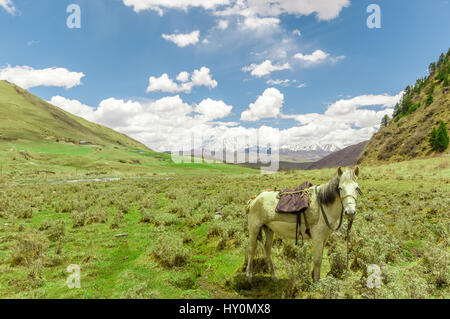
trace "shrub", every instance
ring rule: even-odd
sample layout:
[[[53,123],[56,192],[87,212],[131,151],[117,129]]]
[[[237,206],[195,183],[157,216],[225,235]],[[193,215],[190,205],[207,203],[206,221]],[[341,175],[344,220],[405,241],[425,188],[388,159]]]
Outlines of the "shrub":
[[[429,94],[426,100],[425,99],[425,104],[428,106],[433,103],[434,99],[432,94]]]
[[[140,222],[143,223],[154,223],[155,219],[154,215],[152,211],[146,209],[146,210],[140,210],[141,218]]]
[[[171,236],[163,235],[158,238],[155,246],[152,252],[153,255],[158,261],[162,266],[169,267],[177,267],[182,266],[189,262],[191,253],[189,249],[183,246],[182,239]]]
[[[108,216],[107,212],[105,212],[102,208],[98,207],[96,207],[88,212],[86,218],[86,223],[87,225],[95,223],[106,223]]]
[[[406,115],[409,115],[416,111],[420,106],[421,104],[419,103],[421,102],[417,103],[410,107],[407,112]]]
[[[48,235],[48,239],[54,242],[57,241],[59,241],[64,237],[65,233],[65,222],[62,220],[58,220],[49,227],[48,231],[49,231]]]
[[[77,211],[74,211],[72,214],[72,219],[73,223],[72,227],[75,228],[82,227],[85,225],[86,221],[86,213],[81,213]]]
[[[429,141],[431,146],[433,150],[438,152],[442,152],[446,150],[449,144],[449,138],[447,130],[445,123],[441,121],[439,127],[432,130],[431,135]]]
[[[27,266],[31,264],[36,260],[42,257],[47,248],[48,244],[47,240],[42,234],[33,232],[24,232],[17,237],[17,242],[13,244],[12,249],[12,258],[11,265],[14,266],[23,265]]]
[[[312,279],[311,275],[312,271],[311,267],[312,261],[312,246],[310,242],[306,242],[301,246],[293,246],[291,243],[287,244],[283,242],[284,265],[289,278],[288,284],[286,288],[288,296],[295,297],[304,292],[309,290],[312,283]]]

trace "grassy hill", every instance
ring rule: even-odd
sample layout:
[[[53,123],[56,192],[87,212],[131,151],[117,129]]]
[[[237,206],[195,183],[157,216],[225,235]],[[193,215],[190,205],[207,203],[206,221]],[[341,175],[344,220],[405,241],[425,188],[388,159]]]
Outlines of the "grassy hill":
[[[69,113],[44,101],[25,90],[15,85],[5,81],[0,81],[0,179],[7,180],[19,178],[47,178],[56,174],[68,177],[118,175],[135,175],[181,173],[187,174],[196,173],[200,169],[204,172],[226,173],[253,172],[247,169],[233,166],[218,164],[191,164],[177,165],[172,162],[169,154],[163,154],[155,152],[140,143],[125,135],[100,125],[92,123]]]
[[[440,120],[444,122],[449,129],[450,127],[450,51],[446,55],[442,54],[436,63],[431,63],[429,68],[430,74],[428,77],[418,80],[414,86],[409,86],[405,89],[405,93],[402,100],[396,107],[392,120],[389,121],[387,126],[381,128],[372,138],[366,146],[358,161],[361,163],[369,164],[390,161],[398,161],[407,160],[415,158],[426,158],[440,154],[433,151],[429,143],[429,139],[432,129],[438,127]]]

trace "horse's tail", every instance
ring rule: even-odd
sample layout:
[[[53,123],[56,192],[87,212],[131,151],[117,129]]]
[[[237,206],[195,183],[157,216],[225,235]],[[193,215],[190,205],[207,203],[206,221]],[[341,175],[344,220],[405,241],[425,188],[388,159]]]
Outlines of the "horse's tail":
[[[246,209],[245,210],[247,215],[249,213],[250,207],[252,203],[256,198],[258,196],[252,196],[252,197],[247,203]]]

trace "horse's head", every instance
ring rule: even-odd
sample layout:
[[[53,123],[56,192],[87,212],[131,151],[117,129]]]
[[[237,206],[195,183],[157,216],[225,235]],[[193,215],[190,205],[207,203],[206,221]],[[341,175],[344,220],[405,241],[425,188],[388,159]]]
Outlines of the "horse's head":
[[[342,203],[345,215],[351,217],[355,215],[356,211],[357,200],[358,194],[362,195],[362,193],[357,182],[358,177],[360,171],[358,166],[354,169],[346,169],[344,170],[340,167],[338,170],[339,181],[339,185],[338,189],[340,198]]]

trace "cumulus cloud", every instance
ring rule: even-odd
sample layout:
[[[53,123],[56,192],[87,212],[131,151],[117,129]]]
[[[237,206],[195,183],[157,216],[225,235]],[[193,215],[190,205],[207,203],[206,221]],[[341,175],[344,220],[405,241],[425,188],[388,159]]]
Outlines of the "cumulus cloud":
[[[93,108],[87,105],[81,103],[81,101],[68,99],[61,96],[53,96],[49,102],[51,104],[57,106],[66,111],[77,116],[82,117],[90,121],[94,121],[95,119],[94,115],[95,113]]]
[[[158,78],[151,76],[149,79],[149,85],[146,92],[153,92],[157,91],[173,93],[182,92],[186,93],[190,93],[193,87],[200,86],[205,86],[210,88],[214,88],[218,86],[217,81],[213,79],[210,73],[210,69],[206,67],[203,67],[199,70],[194,70],[191,76],[188,72],[183,72],[179,73],[176,80],[181,83],[177,83],[173,80],[169,78],[168,74],[165,73]],[[191,81],[188,79],[191,78]]]
[[[331,55],[321,50],[316,50],[311,54],[309,55],[305,55],[301,53],[298,53],[294,55],[294,58],[305,62],[314,64],[317,63],[323,62]]]
[[[174,34],[162,34],[162,36],[165,40],[170,41],[174,43],[178,46],[181,47],[185,47],[191,45],[195,45],[199,42],[200,32],[199,30],[198,30],[193,31],[193,32],[185,34],[180,33]]]
[[[225,117],[229,115],[232,109],[232,106],[230,105],[225,104],[222,100],[218,101],[213,100],[209,98],[205,99],[195,108],[195,112],[202,114],[205,118],[209,120],[220,119]]]
[[[195,86],[204,86],[208,87],[213,88],[217,87],[218,84],[217,81],[213,80],[210,74],[210,69],[206,67],[203,67],[199,70],[194,70],[193,74],[192,75],[192,84]]]
[[[16,8],[11,0],[0,0],[0,7],[3,7],[6,11],[8,13],[12,15],[15,15],[17,13],[17,9]]]
[[[249,66],[243,68],[242,71],[246,72],[250,72],[251,75],[257,77],[263,77],[263,76],[271,74],[272,72],[284,70],[291,69],[291,67],[288,62],[282,65],[273,65],[271,61],[270,60],[266,60],[260,64],[252,64]]]
[[[71,113],[91,121],[111,128],[138,140],[152,148],[161,151],[171,150],[171,144],[190,137],[192,132],[202,138],[206,136],[218,136],[227,131],[229,127],[237,125],[237,123],[230,123],[214,122],[215,119],[223,119],[231,113],[232,106],[222,101],[217,101],[209,98],[202,101],[197,105],[190,105],[186,103],[178,95],[162,98],[148,103],[112,98],[102,100],[96,108],[84,104],[79,101],[69,99],[59,96],[54,96],[49,102]]]
[[[52,86],[70,88],[81,85],[81,80],[86,74],[79,72],[72,72],[64,68],[57,68],[55,67],[43,69],[35,69],[29,66],[16,66],[14,67],[8,66],[0,70],[0,80],[6,80],[15,84],[25,89],[41,86]]]
[[[67,111],[91,121],[104,125],[130,136],[152,148],[160,151],[175,150],[184,143],[190,147],[191,137],[195,137],[197,146],[205,142],[241,139],[245,136],[254,136],[258,134],[261,143],[271,143],[278,144],[274,139],[279,138],[279,146],[290,145],[332,144],[341,147],[345,147],[368,139],[378,130],[381,119],[385,114],[391,115],[395,104],[401,99],[402,93],[394,96],[386,95],[363,95],[352,98],[339,100],[329,105],[325,113],[315,113],[287,115],[280,114],[285,98],[278,90],[269,87],[241,116],[242,121],[253,121],[258,119],[278,117],[297,120],[298,125],[279,131],[275,128],[263,126],[258,129],[244,127],[234,122],[221,122],[216,120],[226,118],[231,112],[233,107],[222,101],[218,101],[208,98],[197,104],[191,105],[185,102],[178,96],[167,97],[146,103],[136,101],[111,98],[103,100],[96,108],[85,105],[78,101],[56,96],[51,99],[51,103]]]
[[[260,97],[258,97],[255,103],[250,104],[249,109],[241,113],[241,121],[257,121],[264,118],[276,118],[280,113],[281,108],[284,102],[284,95],[278,90],[274,88],[267,88],[264,92]]]
[[[326,111],[322,114],[318,113],[314,113],[294,115],[282,115],[281,118],[286,118],[295,119],[300,125],[282,131],[283,143],[294,143],[294,141],[306,141],[312,144],[332,144],[343,147],[361,142],[368,139],[378,130],[381,120],[384,115],[392,115],[395,104],[400,101],[403,93],[394,96],[386,95],[365,95],[359,96],[349,99],[342,99],[329,105]],[[368,109],[363,109],[368,106],[378,106],[380,110]]]

